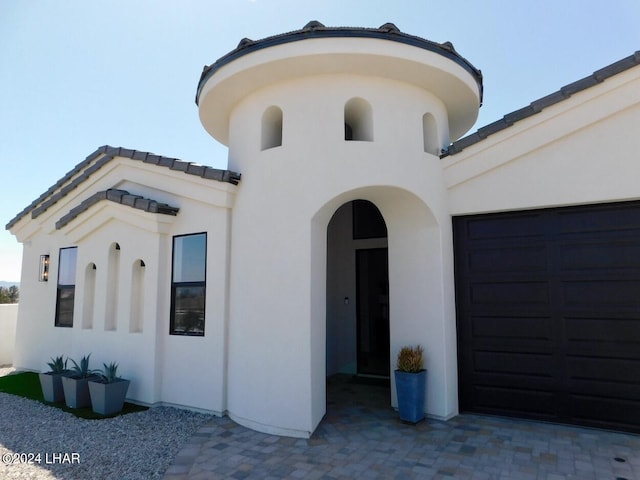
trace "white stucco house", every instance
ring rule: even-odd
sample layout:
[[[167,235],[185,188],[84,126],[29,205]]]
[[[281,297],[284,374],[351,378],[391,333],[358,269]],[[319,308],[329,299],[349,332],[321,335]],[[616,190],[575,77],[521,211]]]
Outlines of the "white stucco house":
[[[462,411],[501,414],[640,432],[640,51],[468,135],[482,103],[482,74],[449,43],[436,43],[401,32],[392,23],[376,28],[331,28],[312,21],[303,29],[255,41],[243,38],[238,47],[203,70],[195,96],[202,124],[210,135],[228,147],[228,171],[138,151],[106,146],[97,149],[6,225],[24,246],[20,306],[14,358],[16,368],[42,370],[50,356],[91,354],[95,366],[118,360],[123,374],[132,380],[128,399],[148,405],[175,405],[221,414],[258,431],[308,438],[326,413],[326,377],[339,372],[388,378],[402,345],[423,344],[428,370],[427,415],[446,420]],[[397,404],[392,387],[388,404]]]

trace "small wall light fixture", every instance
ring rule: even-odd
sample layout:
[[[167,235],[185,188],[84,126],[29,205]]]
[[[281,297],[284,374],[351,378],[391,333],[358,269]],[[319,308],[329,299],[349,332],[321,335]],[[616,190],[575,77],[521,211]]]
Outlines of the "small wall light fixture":
[[[39,281],[44,282],[48,281],[49,269],[49,264],[50,256],[48,255],[40,255],[39,272]]]

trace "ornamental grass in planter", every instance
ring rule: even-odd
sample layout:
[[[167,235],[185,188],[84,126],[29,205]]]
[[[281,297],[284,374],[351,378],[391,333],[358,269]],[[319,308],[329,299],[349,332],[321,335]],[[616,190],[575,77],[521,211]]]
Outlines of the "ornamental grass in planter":
[[[8,375],[0,377],[0,392],[27,398],[47,405],[52,408],[56,408],[69,413],[79,418],[90,420],[101,420],[107,418],[111,418],[115,416],[146,411],[149,407],[134,404],[126,402],[121,412],[110,416],[106,416],[97,414],[90,408],[68,408],[63,401],[54,404],[44,401],[38,373],[34,372],[15,372]]]
[[[402,421],[413,424],[417,423],[425,418],[425,408],[426,390],[427,370],[423,368],[423,348],[419,345],[414,347],[410,346],[406,346],[401,349],[397,358],[397,368],[394,373],[395,377],[399,416]]]
[[[111,415],[119,412],[122,410],[130,382],[131,381],[117,376],[118,363],[112,362],[110,365],[103,364],[104,368],[99,377],[89,381],[89,389],[92,407],[94,412],[103,415]]]
[[[64,392],[62,382],[62,377],[71,374],[67,368],[67,363],[68,359],[64,359],[60,356],[51,359],[47,364],[50,370],[47,372],[43,372],[38,374],[44,400],[48,402],[55,403],[64,401]]]
[[[70,408],[81,408],[91,406],[91,401],[88,384],[89,380],[97,377],[96,371],[89,369],[89,359],[91,354],[81,358],[80,365],[72,359],[71,360],[74,365],[71,371],[71,375],[62,378],[65,401],[66,405]]]

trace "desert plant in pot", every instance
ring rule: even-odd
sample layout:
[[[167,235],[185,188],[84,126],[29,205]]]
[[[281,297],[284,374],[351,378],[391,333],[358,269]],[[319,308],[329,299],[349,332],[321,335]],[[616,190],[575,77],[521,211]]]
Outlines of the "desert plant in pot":
[[[48,362],[49,371],[40,373],[39,376],[40,383],[45,401],[54,403],[64,401],[64,393],[62,383],[62,377],[70,374],[67,368],[67,359],[64,359],[62,355],[57,357],[51,358],[51,362]]]
[[[87,407],[91,405],[88,383],[90,379],[97,377],[96,371],[89,369],[89,359],[91,354],[81,358],[79,365],[75,360],[71,359],[73,365],[70,376],[63,377],[62,381],[66,405],[71,408],[80,408]]]
[[[397,368],[394,372],[395,376],[396,390],[398,402],[398,408],[400,419],[404,422],[415,424],[425,418],[425,408],[426,390],[427,370],[423,368],[423,348],[419,345],[415,346],[406,346],[402,348],[398,354],[397,361]]]
[[[108,365],[103,363],[104,368],[99,377],[89,381],[89,388],[93,412],[103,415],[111,415],[119,412],[122,410],[130,382],[131,381],[117,376],[118,363],[113,362]]]

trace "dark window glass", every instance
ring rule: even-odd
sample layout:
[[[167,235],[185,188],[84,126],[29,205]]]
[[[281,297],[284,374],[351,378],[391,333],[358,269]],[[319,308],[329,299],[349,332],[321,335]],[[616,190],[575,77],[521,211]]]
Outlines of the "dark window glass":
[[[173,263],[171,297],[170,335],[183,335],[204,336],[205,322],[206,270],[206,233],[178,236],[173,238]]]
[[[383,238],[387,237],[387,231],[386,224],[378,208],[371,202],[364,200],[353,200],[353,239]]]
[[[77,247],[64,248],[60,250],[58,268],[57,296],[56,301],[55,326],[64,327],[73,327],[73,321],[75,290],[75,279],[77,259]]]

